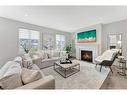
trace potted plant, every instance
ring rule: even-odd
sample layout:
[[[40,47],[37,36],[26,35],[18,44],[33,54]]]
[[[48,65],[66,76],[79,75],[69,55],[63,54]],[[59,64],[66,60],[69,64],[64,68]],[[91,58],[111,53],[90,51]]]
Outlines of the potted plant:
[[[66,52],[67,50],[68,57],[69,59],[71,55],[70,54],[72,47],[72,45],[71,44],[67,44],[65,47]]]

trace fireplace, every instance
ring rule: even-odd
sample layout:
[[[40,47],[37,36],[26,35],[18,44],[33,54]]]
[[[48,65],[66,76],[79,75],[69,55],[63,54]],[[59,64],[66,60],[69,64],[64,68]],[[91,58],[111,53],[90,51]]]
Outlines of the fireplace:
[[[82,50],[81,51],[81,60],[91,62],[93,61],[92,58],[93,60],[92,55],[92,51]]]

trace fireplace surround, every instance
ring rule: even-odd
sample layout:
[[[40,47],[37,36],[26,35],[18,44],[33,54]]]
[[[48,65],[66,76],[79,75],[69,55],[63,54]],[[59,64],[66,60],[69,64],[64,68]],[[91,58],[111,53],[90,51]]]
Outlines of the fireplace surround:
[[[93,55],[92,51],[86,50],[81,50],[81,60],[91,62],[93,62]]]

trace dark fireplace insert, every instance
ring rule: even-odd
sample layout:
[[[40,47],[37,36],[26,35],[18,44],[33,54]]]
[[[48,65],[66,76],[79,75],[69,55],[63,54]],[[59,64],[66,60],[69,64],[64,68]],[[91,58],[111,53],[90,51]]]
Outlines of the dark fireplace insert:
[[[93,61],[92,58],[93,60],[92,55],[92,51],[81,50],[81,60],[91,62]]]

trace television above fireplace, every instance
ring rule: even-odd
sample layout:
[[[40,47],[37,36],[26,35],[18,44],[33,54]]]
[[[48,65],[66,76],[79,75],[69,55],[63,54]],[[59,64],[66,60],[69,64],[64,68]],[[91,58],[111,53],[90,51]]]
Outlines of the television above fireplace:
[[[96,42],[96,29],[91,30],[77,33],[77,43],[85,43],[92,42]]]

